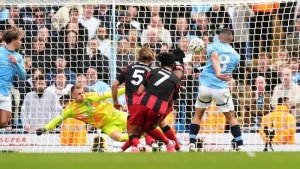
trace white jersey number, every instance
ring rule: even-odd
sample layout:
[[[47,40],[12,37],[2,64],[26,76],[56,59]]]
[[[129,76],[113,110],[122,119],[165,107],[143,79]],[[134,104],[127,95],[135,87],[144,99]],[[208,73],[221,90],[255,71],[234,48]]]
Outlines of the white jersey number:
[[[154,85],[157,86],[161,84],[163,82],[170,77],[170,75],[165,73],[161,71],[157,72],[162,75],[164,76],[158,80]]]
[[[230,57],[226,54],[222,54],[220,55],[219,56],[221,69],[221,73],[222,72],[226,71],[227,67],[227,65],[230,61]]]
[[[136,69],[134,72],[132,77],[137,79],[135,80],[131,80],[131,83],[134,85],[140,85],[140,84],[143,80],[143,76],[140,74],[144,74],[146,72],[144,70],[140,70]]]

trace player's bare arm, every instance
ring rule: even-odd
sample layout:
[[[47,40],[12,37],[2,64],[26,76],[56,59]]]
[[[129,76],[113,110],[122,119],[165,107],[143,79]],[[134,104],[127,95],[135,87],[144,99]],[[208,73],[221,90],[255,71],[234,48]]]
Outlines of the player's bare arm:
[[[122,107],[122,106],[118,101],[118,89],[120,85],[120,82],[117,80],[115,80],[112,85],[112,96],[115,109],[116,109],[120,110]]]
[[[138,96],[139,94],[140,96],[145,89],[145,87],[142,83],[138,89]]]
[[[217,52],[213,52],[211,55],[210,59],[211,59],[213,66],[216,77],[220,79],[220,80],[227,81],[231,80],[232,77],[231,74],[221,74],[220,60],[219,59],[218,54]]]

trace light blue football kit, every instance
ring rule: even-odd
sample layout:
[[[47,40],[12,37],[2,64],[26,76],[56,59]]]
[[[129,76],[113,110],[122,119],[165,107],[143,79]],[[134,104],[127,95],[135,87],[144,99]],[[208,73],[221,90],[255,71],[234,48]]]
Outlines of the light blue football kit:
[[[216,77],[212,62],[210,58],[213,52],[217,52],[220,60],[221,74],[231,74],[238,67],[240,60],[240,56],[229,44],[222,42],[215,42],[207,46],[207,55],[208,59],[207,64],[199,78],[200,83],[198,99],[195,105],[198,108],[207,108],[211,103],[213,98],[220,112],[228,112],[233,110],[233,104],[230,92],[228,86],[228,82],[220,80]]]

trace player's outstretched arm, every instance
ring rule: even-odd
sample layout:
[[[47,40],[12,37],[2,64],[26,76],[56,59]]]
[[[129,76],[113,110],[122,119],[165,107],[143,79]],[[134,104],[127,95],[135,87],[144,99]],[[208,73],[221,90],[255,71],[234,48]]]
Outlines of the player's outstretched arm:
[[[98,95],[100,96],[100,100],[105,100],[113,97],[112,94],[112,92],[103,92],[102,96]],[[117,91],[117,96],[121,96],[121,95],[125,94],[125,88],[119,88]]]
[[[36,133],[38,136],[41,135],[47,131],[54,129],[57,125],[58,124],[62,122],[63,118],[60,114],[59,116],[58,116],[49,122],[44,128],[40,128],[36,130]]]
[[[223,81],[227,81],[231,80],[232,77],[231,74],[221,74],[221,70],[220,61],[218,55],[218,53],[217,52],[213,52],[211,55],[210,59],[211,59],[213,66],[213,67],[215,74],[216,77]]]
[[[115,80],[112,85],[112,95],[114,106],[115,108],[119,110],[120,108],[121,110],[122,106],[118,101],[118,90],[120,83],[118,80]]]

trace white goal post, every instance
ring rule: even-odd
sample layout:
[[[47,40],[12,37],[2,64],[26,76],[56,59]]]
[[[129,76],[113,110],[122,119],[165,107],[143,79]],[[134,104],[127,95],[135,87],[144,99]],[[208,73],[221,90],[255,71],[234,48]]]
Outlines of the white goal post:
[[[22,48],[18,52],[22,54],[27,73],[26,80],[21,80],[16,76],[13,81],[12,96],[12,116],[8,127],[0,129],[0,151],[5,150],[28,152],[90,152],[94,137],[100,135],[106,138],[109,151],[113,151],[123,144],[112,140],[100,130],[76,121],[66,121],[63,125],[59,124],[54,131],[48,132],[41,136],[35,136],[35,130],[46,125],[49,121],[62,112],[62,107],[59,102],[61,98],[70,93],[70,87],[76,83],[85,83],[87,88],[97,92],[111,91],[111,86],[117,75],[128,65],[137,60],[139,50],[145,45],[149,45],[157,55],[161,52],[180,48],[186,53],[185,64],[185,77],[183,81],[178,100],[175,104],[175,110],[167,117],[166,121],[174,130],[181,141],[183,151],[187,151],[189,142],[189,125],[194,113],[194,106],[197,96],[199,82],[198,78],[205,66],[208,58],[205,50],[200,53],[192,53],[188,48],[189,41],[196,37],[201,38],[207,45],[218,41],[218,32],[223,28],[228,28],[232,30],[234,37],[231,45],[241,56],[241,63],[229,84],[235,104],[235,113],[241,127],[246,148],[255,151],[263,151],[267,137],[262,129],[266,126],[273,126],[276,131],[274,141],[278,143],[274,145],[275,151],[300,151],[300,74],[299,63],[300,43],[299,39],[300,25],[300,0],[154,0],[0,0],[0,47],[5,45],[2,35],[4,31],[13,27],[20,28],[24,33]],[[204,140],[204,147],[206,151],[228,151],[231,145],[232,138],[229,127],[222,113],[214,105],[208,108],[201,122],[198,137]],[[47,86],[44,92],[49,92],[56,96],[53,100],[42,100],[46,98],[36,94],[33,79],[39,74],[45,75]],[[126,107],[125,96],[120,96],[119,101]],[[154,68],[160,64],[153,64]],[[64,75],[59,79],[60,74]]]

